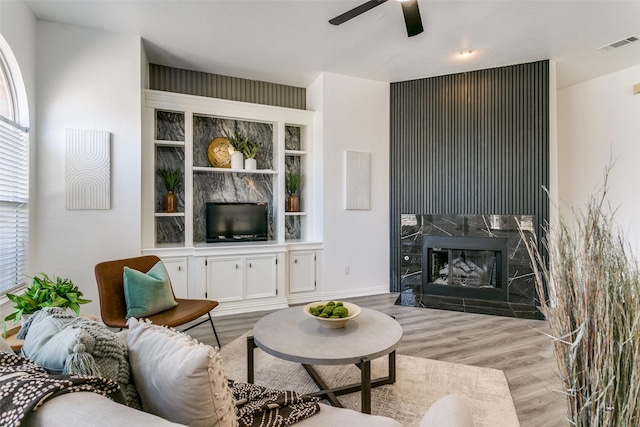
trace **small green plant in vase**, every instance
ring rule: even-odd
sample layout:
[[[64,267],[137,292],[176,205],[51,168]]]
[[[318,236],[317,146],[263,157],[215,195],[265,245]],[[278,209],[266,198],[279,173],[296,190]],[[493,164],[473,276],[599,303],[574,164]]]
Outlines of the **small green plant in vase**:
[[[245,169],[250,170],[257,170],[257,162],[255,158],[259,145],[256,141],[252,140],[247,140],[244,146],[243,151],[245,158],[246,156],[245,163]]]
[[[303,183],[304,177],[301,173],[297,172],[287,172],[286,177],[285,184],[288,195],[286,209],[289,212],[299,212],[299,200],[298,193],[301,188]]]
[[[244,155],[243,153],[247,144],[249,140],[247,136],[239,132],[237,132],[230,136],[227,133],[227,138],[232,146],[233,146],[234,150],[231,154],[231,169],[243,169],[244,163]]]
[[[50,278],[47,274],[40,273],[41,276],[35,275],[32,284],[22,295],[11,294],[7,294],[7,298],[14,303],[14,312],[6,317],[5,321],[12,320],[19,321],[23,315],[30,315],[43,308],[48,307],[68,307],[78,315],[80,311],[80,305],[92,302],[82,298],[83,294],[69,279],[63,279],[57,276],[55,280]]]
[[[181,174],[178,169],[164,168],[158,169],[158,174],[164,182],[167,192],[164,197],[163,204],[163,208],[165,213],[172,213],[177,212],[177,197],[174,192],[175,189],[181,178]]]

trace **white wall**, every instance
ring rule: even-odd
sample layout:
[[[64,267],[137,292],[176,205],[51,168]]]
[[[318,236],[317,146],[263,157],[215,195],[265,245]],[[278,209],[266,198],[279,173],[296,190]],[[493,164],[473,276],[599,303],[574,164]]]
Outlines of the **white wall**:
[[[323,73],[308,89],[307,109],[319,112],[317,135],[322,137],[322,165],[323,169],[322,192],[324,249],[323,254],[322,285],[323,294],[328,297],[334,294],[344,297],[389,292],[389,244],[389,84],[328,73]],[[344,210],[345,151],[359,151],[371,153],[371,210]],[[345,267],[349,267],[350,273],[345,275]]]
[[[640,95],[633,95],[633,85],[640,83],[640,64],[633,67],[579,84],[558,91],[558,130],[559,196],[561,201],[574,206],[584,207],[589,196],[602,187],[605,169],[612,158],[615,162],[609,178],[610,193],[608,199],[613,209],[618,208],[615,218],[621,227],[628,231],[627,236],[637,254],[640,246],[640,222],[637,217],[640,209]],[[568,211],[561,205],[561,210],[564,214]]]
[[[141,228],[141,93],[142,81],[141,66],[146,61],[141,52],[140,37],[115,34],[48,22],[38,21],[37,27],[38,59],[37,86],[37,116],[38,122],[36,200],[38,205],[35,270],[70,278],[93,303],[82,308],[83,312],[98,314],[98,294],[93,270],[96,263],[107,260],[139,255]],[[67,128],[107,131],[111,133],[111,210],[65,210],[65,132]]]

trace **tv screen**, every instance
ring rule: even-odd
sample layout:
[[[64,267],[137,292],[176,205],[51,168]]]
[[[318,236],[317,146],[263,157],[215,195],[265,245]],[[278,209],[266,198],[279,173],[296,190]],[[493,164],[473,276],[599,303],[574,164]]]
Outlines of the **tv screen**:
[[[268,207],[266,203],[226,203],[206,202],[206,242],[243,241],[264,241],[268,239]]]

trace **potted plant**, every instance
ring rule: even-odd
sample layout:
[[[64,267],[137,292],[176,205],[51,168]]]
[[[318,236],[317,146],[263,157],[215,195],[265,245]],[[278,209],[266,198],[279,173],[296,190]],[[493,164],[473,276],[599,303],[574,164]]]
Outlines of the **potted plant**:
[[[257,162],[255,158],[259,144],[253,140],[247,140],[243,148],[243,152],[246,158],[245,161],[245,169],[250,170],[257,170]]]
[[[177,169],[166,168],[161,168],[157,170],[159,175],[163,181],[166,188],[167,192],[164,197],[163,204],[164,212],[169,213],[177,212],[177,197],[174,192],[175,188],[179,182],[181,177],[180,171]]]
[[[288,194],[286,209],[289,212],[299,212],[299,202],[298,193],[302,186],[303,181],[304,177],[301,173],[292,171],[286,174],[286,190]]]
[[[37,275],[33,277],[33,282],[22,295],[7,294],[7,298],[14,303],[14,312],[6,317],[4,321],[11,320],[17,321],[21,319],[23,315],[30,315],[43,308],[48,307],[68,307],[78,315],[80,311],[79,305],[91,302],[92,300],[82,299],[83,294],[73,282],[68,279],[63,279],[56,277],[55,281],[46,274],[40,273],[41,277]]]
[[[534,270],[538,296],[541,302],[539,308],[546,318],[554,345],[554,352],[563,386],[562,395],[566,397],[568,405],[567,419],[570,425],[579,427],[596,426],[622,426],[637,425],[640,418],[640,401],[637,397],[640,384],[640,335],[638,331],[640,323],[640,263],[634,255],[624,230],[617,224],[607,201],[609,168],[607,169],[602,190],[590,197],[584,209],[572,208],[571,215],[562,215],[548,227],[543,247],[548,252],[548,265],[543,251],[535,240],[525,242]]]
[[[227,137],[234,150],[231,154],[231,169],[243,169],[244,159],[244,153],[245,147],[249,140],[243,133],[237,132],[231,136],[227,135]]]

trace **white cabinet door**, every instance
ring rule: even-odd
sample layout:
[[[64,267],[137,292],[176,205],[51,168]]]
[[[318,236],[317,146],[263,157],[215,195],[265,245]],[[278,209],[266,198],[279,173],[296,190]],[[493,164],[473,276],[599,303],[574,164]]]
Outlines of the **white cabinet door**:
[[[316,283],[315,258],[315,251],[291,251],[289,254],[289,293],[314,291]]]
[[[218,302],[243,300],[243,257],[212,257],[207,259],[207,274],[206,278],[207,284],[207,297]]]
[[[265,255],[245,256],[245,266],[246,276],[245,295],[246,299],[253,298],[271,297],[277,295],[276,260],[276,254],[269,254]]]
[[[162,261],[169,275],[173,289],[176,298],[187,299],[188,297],[188,262],[187,258],[163,258]]]

